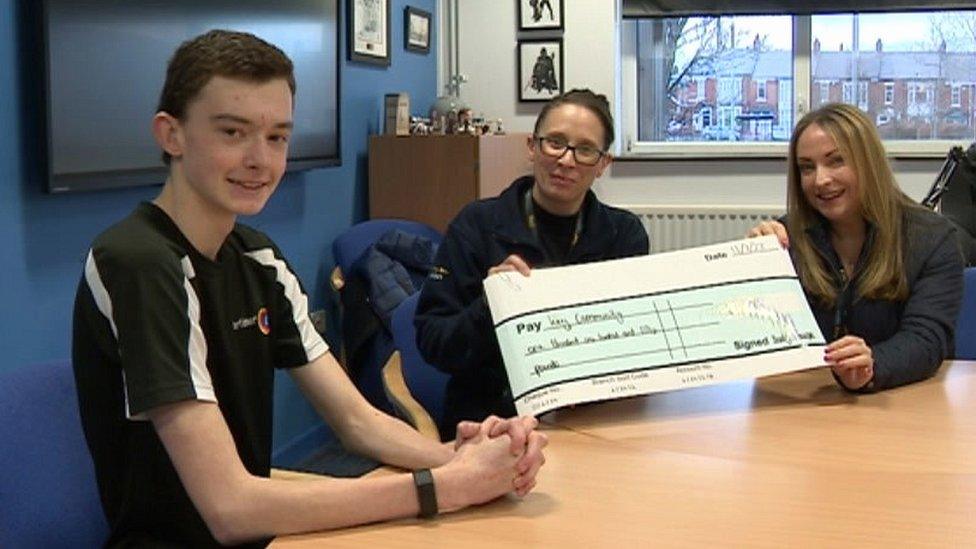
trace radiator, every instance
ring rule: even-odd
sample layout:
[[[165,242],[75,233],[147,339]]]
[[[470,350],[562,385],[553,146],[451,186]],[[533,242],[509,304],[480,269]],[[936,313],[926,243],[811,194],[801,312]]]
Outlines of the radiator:
[[[660,252],[743,238],[749,229],[763,221],[775,218],[783,214],[783,209],[772,206],[701,206],[669,205],[667,206],[630,206],[626,208],[639,216],[649,236],[651,253]]]

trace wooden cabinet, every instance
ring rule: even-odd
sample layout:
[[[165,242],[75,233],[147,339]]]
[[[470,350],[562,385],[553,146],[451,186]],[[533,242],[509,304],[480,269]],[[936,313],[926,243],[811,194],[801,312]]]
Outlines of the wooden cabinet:
[[[529,134],[517,133],[502,135],[474,136],[466,135],[426,136],[371,136],[369,146],[369,212],[371,218],[400,218],[424,222],[443,232],[463,206],[479,198],[496,196],[518,177],[531,173],[531,164],[528,159],[526,142]]]

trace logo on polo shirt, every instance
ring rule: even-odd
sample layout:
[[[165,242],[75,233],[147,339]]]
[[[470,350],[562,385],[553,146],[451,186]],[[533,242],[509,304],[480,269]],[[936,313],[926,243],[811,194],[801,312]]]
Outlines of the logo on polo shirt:
[[[270,320],[267,308],[262,307],[258,312],[257,317],[257,323],[260,331],[265,335],[269,335],[271,331]]]
[[[258,314],[248,317],[242,317],[232,322],[232,330],[237,331],[254,326],[257,326],[260,331],[263,335],[269,335],[271,331],[269,311],[264,307],[259,309]]]

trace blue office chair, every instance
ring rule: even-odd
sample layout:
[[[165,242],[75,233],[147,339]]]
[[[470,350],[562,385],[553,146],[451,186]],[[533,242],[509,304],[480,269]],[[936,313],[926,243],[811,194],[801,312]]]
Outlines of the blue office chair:
[[[376,219],[359,223],[351,227],[336,238],[332,246],[336,266],[332,273],[331,280],[334,288],[341,289],[344,283],[343,273],[350,273],[354,262],[372,245],[383,235],[393,230],[398,230],[426,237],[439,244],[443,236],[435,229],[423,223],[413,221],[397,219]]]
[[[393,313],[392,322],[393,339],[397,350],[383,369],[383,379],[387,394],[399,415],[425,435],[435,439],[440,439],[437,426],[443,417],[445,391],[449,376],[436,369],[422,358],[416,344],[416,334],[414,326],[414,318],[419,296],[419,291],[403,301]]]
[[[369,309],[367,288],[353,282],[354,267],[367,250],[388,233],[397,230],[429,239],[435,246],[441,243],[443,236],[435,229],[420,222],[395,219],[375,219],[356,224],[337,237],[333,243],[333,254],[336,264],[330,277],[331,286],[340,294],[343,340],[340,355],[340,361],[361,393],[377,408],[392,413],[393,407],[387,398],[382,381],[382,368],[394,351],[392,338],[376,315]]]
[[[955,359],[976,360],[976,267],[965,268],[964,275],[964,290],[960,313],[957,322],[955,336]]]
[[[100,547],[108,537],[108,528],[100,503],[93,467],[81,426],[73,373],[69,362],[20,367],[0,374],[0,519],[0,547],[15,548]]]

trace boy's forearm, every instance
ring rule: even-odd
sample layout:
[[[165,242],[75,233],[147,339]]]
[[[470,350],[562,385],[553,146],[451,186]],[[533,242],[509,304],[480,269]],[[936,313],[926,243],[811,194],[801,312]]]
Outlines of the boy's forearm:
[[[352,429],[342,441],[348,450],[361,454],[386,464],[407,469],[432,468],[442,465],[450,460],[454,453],[452,446],[424,436],[404,422],[378,411],[374,410],[365,421]]]

